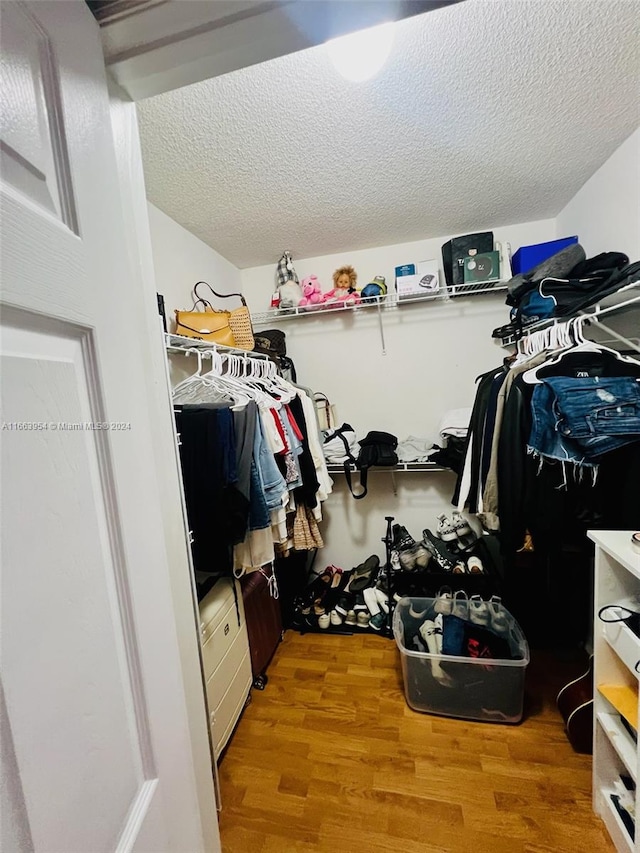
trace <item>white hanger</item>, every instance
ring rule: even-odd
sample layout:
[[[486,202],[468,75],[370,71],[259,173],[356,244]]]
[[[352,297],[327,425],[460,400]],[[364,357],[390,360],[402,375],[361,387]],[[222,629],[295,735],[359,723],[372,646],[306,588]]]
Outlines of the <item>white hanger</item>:
[[[638,364],[637,360],[623,355],[619,352],[585,338],[583,328],[586,322],[597,320],[595,316],[577,316],[560,325],[566,328],[559,335],[569,335],[569,344],[564,347],[551,359],[523,373],[523,381],[530,385],[539,384],[544,380],[537,377],[537,371],[543,368],[557,365],[567,353],[583,352],[606,353],[612,354],[621,362],[632,364]]]

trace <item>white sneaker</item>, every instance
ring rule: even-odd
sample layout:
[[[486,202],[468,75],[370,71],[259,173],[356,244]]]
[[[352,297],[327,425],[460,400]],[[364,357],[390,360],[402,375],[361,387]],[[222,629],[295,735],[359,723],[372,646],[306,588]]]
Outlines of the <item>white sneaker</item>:
[[[459,590],[454,593],[452,609],[452,615],[464,620],[469,620],[469,602],[467,594],[464,590]]]
[[[427,620],[419,627],[419,633],[426,645],[430,655],[440,656],[442,649],[442,615],[439,615],[435,621]],[[441,684],[448,687],[453,686],[454,681],[442,668],[439,656],[431,659],[431,669],[433,677]],[[440,619],[440,627],[436,624]]]
[[[443,586],[436,594],[434,606],[434,609],[437,614],[451,615],[453,604],[453,596],[451,588],[447,586]]]
[[[369,627],[370,619],[370,615],[368,611],[360,611],[357,615],[357,626],[363,628]]]
[[[484,574],[484,568],[482,562],[479,558],[475,556],[470,556],[467,561],[467,572],[470,574]]]
[[[436,626],[434,621],[430,620],[425,620],[418,630],[427,647],[429,654],[435,655],[439,654],[436,636]]]
[[[438,523],[436,529],[436,534],[443,542],[450,543],[457,543],[458,539],[458,535],[453,524],[446,514],[442,514],[438,516]]]
[[[330,624],[335,627],[337,627],[343,624],[343,619],[339,612],[335,609],[330,612]]]
[[[487,604],[490,617],[490,627],[496,634],[503,635],[508,633],[511,625],[508,615],[503,606],[499,596],[493,595]]]
[[[434,618],[435,631],[436,645],[438,654],[442,654],[443,638],[443,615],[439,614]]]
[[[363,592],[364,600],[371,616],[375,616],[380,613],[381,608],[376,594],[377,590],[371,587],[367,587]]]
[[[389,614],[389,603],[388,596],[381,589],[375,588],[375,595],[378,603],[380,607],[385,614]]]
[[[479,626],[488,628],[491,622],[491,618],[487,602],[486,603],[478,593],[470,597],[468,605],[469,607],[469,620],[473,623]]]
[[[462,547],[468,547],[475,542],[477,537],[468,522],[457,509],[452,514],[451,524]]]
[[[328,628],[330,624],[330,615],[326,613],[318,616],[318,627],[324,630]]]

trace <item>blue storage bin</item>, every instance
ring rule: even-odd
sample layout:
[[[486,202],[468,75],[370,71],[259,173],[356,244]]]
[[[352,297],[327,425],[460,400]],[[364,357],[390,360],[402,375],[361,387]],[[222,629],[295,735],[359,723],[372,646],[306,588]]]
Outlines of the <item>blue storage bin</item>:
[[[578,236],[569,237],[523,247],[519,248],[512,257],[512,271],[513,275],[524,274],[542,262],[546,260],[568,246],[578,242]]]

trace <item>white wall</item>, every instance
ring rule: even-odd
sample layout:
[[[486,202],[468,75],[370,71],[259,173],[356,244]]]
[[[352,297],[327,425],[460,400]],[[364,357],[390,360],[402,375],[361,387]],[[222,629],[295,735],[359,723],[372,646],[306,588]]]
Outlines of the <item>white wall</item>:
[[[189,310],[193,304],[192,289],[196,282],[203,280],[211,284],[214,289],[224,293],[237,292],[241,290],[240,272],[237,267],[181,226],[152,204],[148,203],[149,219],[157,292],[164,296],[169,331],[174,328],[175,309]],[[212,299],[214,308],[236,308],[240,303],[236,300],[226,300],[223,304]],[[201,288],[204,293],[207,288]]]
[[[632,262],[640,259],[640,127],[630,136],[583,186],[557,217],[556,224],[558,237],[576,234],[589,257],[604,251],[621,251],[627,254]]]
[[[383,356],[376,309],[304,317],[268,324],[286,331],[288,351],[296,365],[300,382],[327,394],[337,407],[339,419],[349,422],[361,437],[374,428],[390,431],[402,439],[410,435],[436,439],[440,418],[447,409],[473,405],[476,376],[500,363],[506,353],[491,340],[491,330],[509,320],[503,292],[497,294],[407,305],[382,313],[387,354]],[[370,493],[363,501],[355,501],[344,487],[343,478],[336,477],[336,491],[326,504],[323,531],[327,544],[317,559],[324,564],[334,563],[349,568],[374,551],[383,555],[384,515],[394,515],[419,539],[424,527],[433,527],[437,513],[449,510],[454,483],[454,474],[396,474],[398,494],[394,497],[389,473],[370,475]],[[380,273],[393,285],[395,265],[441,257],[442,238],[293,261],[299,277],[316,273],[324,290],[330,290],[333,269],[345,263],[354,264],[360,287]],[[243,292],[253,313],[267,310],[273,289],[276,264],[241,271]],[[556,238],[555,219],[495,229],[495,239],[511,242],[513,252],[522,245]]]

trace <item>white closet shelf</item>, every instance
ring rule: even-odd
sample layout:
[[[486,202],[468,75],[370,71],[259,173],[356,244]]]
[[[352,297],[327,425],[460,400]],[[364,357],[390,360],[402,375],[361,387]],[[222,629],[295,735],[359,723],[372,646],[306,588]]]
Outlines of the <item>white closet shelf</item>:
[[[640,555],[632,546],[630,532],[617,530],[588,531],[588,537],[614,560],[618,562],[628,571],[640,580]]]
[[[399,463],[393,466],[374,466],[368,469],[371,472],[385,472],[389,473],[404,472],[414,472],[421,473],[450,471],[451,469],[433,463],[425,462],[406,462],[404,463]],[[327,463],[327,470],[331,473],[339,474],[344,472],[344,466],[340,463]],[[355,473],[359,470],[353,465],[349,465],[351,472]]]
[[[396,473],[409,473],[407,472],[422,473],[453,472],[448,468],[440,466],[435,463],[425,462],[400,462],[393,466],[373,466],[367,470],[374,473],[383,472],[391,475],[392,489],[394,496],[397,496],[397,485],[395,477]],[[344,465],[340,463],[327,464],[327,469],[330,474],[345,474]],[[357,473],[358,469],[352,463],[349,467],[351,473]]]
[[[225,346],[201,339],[182,336],[177,334],[165,333],[165,347],[168,352],[185,352],[191,350],[198,350],[202,352],[215,351],[230,353],[242,356],[266,360],[268,356],[264,354],[237,348]]]
[[[602,710],[597,712],[597,720],[611,744],[624,764],[633,781],[636,782],[637,770],[637,763],[636,746],[620,721],[619,715]]]
[[[490,294],[506,290],[506,282],[497,282],[482,284],[465,284],[441,288],[437,293],[399,298],[396,293],[389,293],[381,297],[373,297],[366,301],[353,306],[341,306],[325,307],[321,305],[308,308],[296,308],[276,309],[251,315],[252,321],[255,325],[264,325],[269,323],[305,317],[310,317],[329,314],[336,316],[373,308],[388,310],[412,304],[435,301],[444,301],[454,298],[471,297],[484,294]]]

